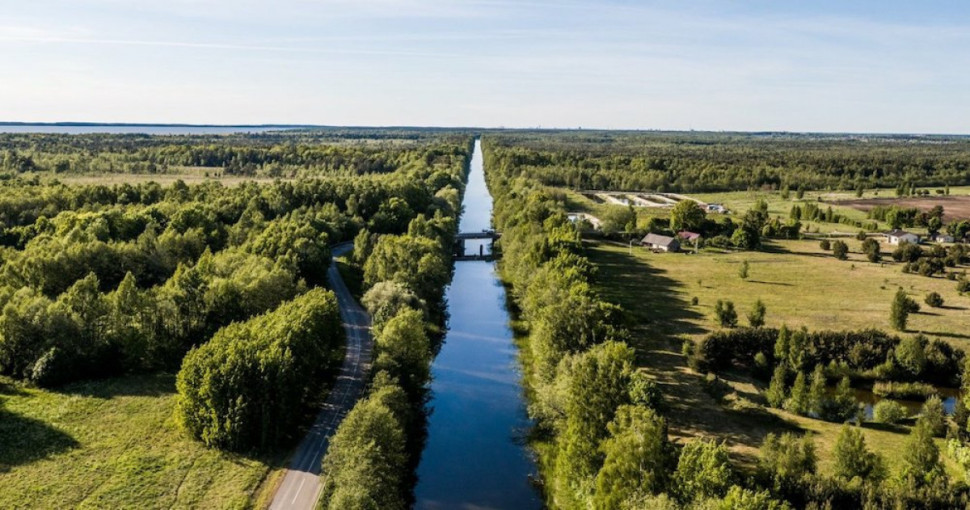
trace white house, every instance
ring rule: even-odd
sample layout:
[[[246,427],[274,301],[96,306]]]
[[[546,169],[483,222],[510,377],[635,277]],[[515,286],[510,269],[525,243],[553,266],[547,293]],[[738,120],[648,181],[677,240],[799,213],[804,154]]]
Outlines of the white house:
[[[645,247],[654,251],[675,252],[679,251],[680,247],[680,243],[678,240],[671,237],[650,233],[642,239],[640,244]]]
[[[943,233],[936,233],[932,238],[933,241],[939,243],[955,243],[955,238],[949,234]]]
[[[919,244],[921,239],[919,235],[898,229],[895,229],[885,233],[889,244],[894,245],[898,245],[903,242],[906,242],[914,244]]]

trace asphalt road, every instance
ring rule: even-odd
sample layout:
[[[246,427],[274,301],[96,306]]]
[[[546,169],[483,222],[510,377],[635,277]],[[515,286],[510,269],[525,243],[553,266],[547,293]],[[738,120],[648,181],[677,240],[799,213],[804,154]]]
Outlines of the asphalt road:
[[[347,338],[346,354],[335,384],[313,425],[294,453],[289,468],[270,505],[270,509],[314,509],[322,487],[320,472],[322,460],[326,453],[329,443],[329,438],[335,431],[348,411],[353,407],[363,392],[371,363],[373,343],[370,333],[370,318],[364,310],[354,299],[341,277],[335,263],[331,263],[327,273],[328,281],[337,298],[341,317]],[[352,249],[352,243],[344,243],[333,247],[333,257],[339,256]]]

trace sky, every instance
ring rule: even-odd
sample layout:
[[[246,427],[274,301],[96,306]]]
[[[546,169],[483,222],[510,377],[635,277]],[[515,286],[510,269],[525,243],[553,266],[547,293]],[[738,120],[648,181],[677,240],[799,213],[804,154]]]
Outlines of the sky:
[[[700,130],[970,133],[970,1],[831,0],[801,1],[755,0],[600,1],[491,0],[0,0],[0,121],[54,122],[61,121],[165,123],[457,126]]]

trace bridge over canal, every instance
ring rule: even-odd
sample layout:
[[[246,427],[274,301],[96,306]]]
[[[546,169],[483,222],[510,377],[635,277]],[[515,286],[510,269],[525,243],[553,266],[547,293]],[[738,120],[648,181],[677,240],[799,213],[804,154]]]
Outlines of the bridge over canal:
[[[456,237],[454,254],[456,261],[476,260],[482,260],[489,261],[495,258],[493,250],[495,240],[501,238],[501,233],[493,230],[485,230],[478,232],[460,232]],[[480,241],[477,245],[477,253],[467,251],[466,241]]]

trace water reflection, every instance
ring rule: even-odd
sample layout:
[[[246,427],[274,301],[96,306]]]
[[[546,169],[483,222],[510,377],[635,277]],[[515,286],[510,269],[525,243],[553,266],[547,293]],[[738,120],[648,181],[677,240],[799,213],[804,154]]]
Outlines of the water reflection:
[[[893,400],[899,403],[906,409],[908,416],[912,417],[920,413],[924,402],[915,400],[893,399],[874,394],[871,390],[860,388],[853,388],[857,401],[865,405],[865,418],[870,421],[873,417],[873,408],[880,401],[886,399]],[[959,390],[950,388],[937,388],[937,392],[943,402],[944,410],[947,415],[954,415],[957,401],[959,397]]]
[[[508,325],[509,316],[505,307],[505,292],[497,277],[493,263],[481,261],[456,262],[454,277],[446,293],[450,321],[444,343],[433,365],[432,398],[426,445],[418,469],[418,483],[415,490],[416,507],[420,509],[541,509],[541,499],[529,482],[536,469],[522,438],[531,425],[525,412],[513,334]],[[484,181],[480,145],[476,143],[460,227],[462,232],[477,232],[489,227],[492,203]],[[478,253],[477,245],[468,241],[466,253]]]

